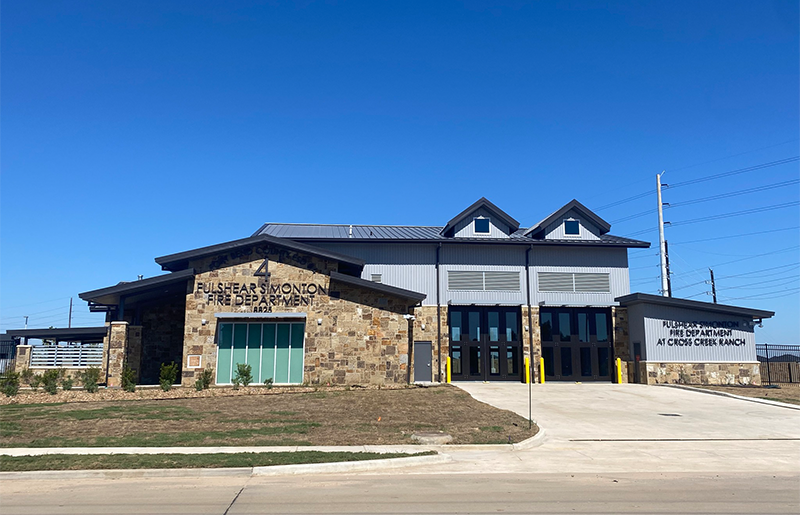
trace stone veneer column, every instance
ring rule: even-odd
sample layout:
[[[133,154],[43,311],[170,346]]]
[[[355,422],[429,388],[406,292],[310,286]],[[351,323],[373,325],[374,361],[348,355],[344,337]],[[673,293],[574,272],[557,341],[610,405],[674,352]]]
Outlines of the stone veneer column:
[[[436,306],[416,306],[413,312],[415,318],[413,326],[413,340],[416,342],[428,341],[432,343],[432,366],[433,382],[439,377],[441,377],[441,382],[446,382],[446,364],[449,353],[449,331],[447,321],[447,306],[441,306],[441,354],[437,348],[438,337],[437,330],[437,310]],[[412,357],[408,365],[410,368],[410,378],[413,383],[414,378],[413,361],[413,351]],[[441,376],[437,376],[437,370],[440,371]],[[439,355],[441,355],[441,363],[439,363]],[[408,361],[408,355],[404,358]]]
[[[110,328],[109,342],[105,350],[107,366],[106,383],[106,387],[121,387],[121,375],[125,363],[128,339],[128,322],[122,321],[112,321]]]
[[[524,355],[530,357],[531,369],[532,367],[531,381],[535,383],[540,382],[539,363],[542,354],[541,349],[541,334],[539,306],[530,306],[530,319],[528,315],[529,308],[523,305],[522,309],[523,341]],[[527,326],[529,330],[525,330]]]
[[[31,349],[31,345],[18,345],[16,348],[15,364],[14,369],[16,372],[20,373],[24,370],[30,368]]]
[[[613,345],[613,362],[611,366],[614,371],[612,378],[616,382],[616,359],[620,358],[622,362],[622,383],[634,382],[633,376],[634,366],[631,356],[629,338],[629,332],[627,308],[623,307],[612,307]]]
[[[142,339],[142,326],[129,326],[127,333],[126,356],[125,361],[131,369],[135,370],[135,380],[138,384],[141,376]]]

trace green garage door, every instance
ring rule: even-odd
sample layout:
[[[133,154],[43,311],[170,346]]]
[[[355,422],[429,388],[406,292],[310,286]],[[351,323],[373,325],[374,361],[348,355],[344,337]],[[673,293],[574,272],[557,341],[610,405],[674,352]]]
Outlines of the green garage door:
[[[238,364],[245,363],[250,365],[254,383],[262,383],[270,377],[276,384],[299,384],[303,382],[304,336],[304,322],[272,322],[268,323],[222,322],[219,326],[217,370],[217,384],[231,384]]]

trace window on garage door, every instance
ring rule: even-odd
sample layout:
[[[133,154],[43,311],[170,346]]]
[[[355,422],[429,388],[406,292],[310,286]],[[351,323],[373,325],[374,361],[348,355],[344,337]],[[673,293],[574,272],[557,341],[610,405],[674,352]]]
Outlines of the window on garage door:
[[[277,384],[299,384],[303,382],[304,336],[304,322],[275,322],[267,323],[223,322],[219,324],[217,366],[217,384],[231,384],[234,376],[237,364],[245,363],[250,365],[254,383],[261,383],[270,378]]]

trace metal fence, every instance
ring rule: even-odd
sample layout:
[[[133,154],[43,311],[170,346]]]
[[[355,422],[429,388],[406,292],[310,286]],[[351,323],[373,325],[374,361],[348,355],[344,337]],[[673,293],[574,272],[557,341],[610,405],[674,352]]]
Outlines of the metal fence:
[[[35,346],[31,348],[30,368],[53,367],[80,367],[101,366],[103,355],[103,344],[77,344],[75,345],[47,345]]]
[[[800,383],[800,345],[756,344],[757,357],[761,364],[760,369],[762,384],[779,384]]]

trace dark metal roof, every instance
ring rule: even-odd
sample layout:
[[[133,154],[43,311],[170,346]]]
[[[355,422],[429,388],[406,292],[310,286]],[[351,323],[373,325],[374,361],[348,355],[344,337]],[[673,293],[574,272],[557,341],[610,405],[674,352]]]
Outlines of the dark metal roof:
[[[715,312],[748,317],[755,319],[771,318],[775,313],[771,311],[759,310],[748,308],[717,304],[686,299],[667,297],[642,293],[633,293],[628,295],[619,297],[614,300],[625,306],[641,303],[661,305],[666,306]]]
[[[525,232],[525,236],[534,236],[543,231],[550,224],[561,219],[568,211],[574,209],[580,213],[600,229],[601,235],[607,233],[610,229],[610,224],[601,218],[575,199],[574,199]]]
[[[426,298],[426,294],[421,293],[371,281],[357,277],[347,275],[332,271],[330,274],[331,279],[359,287],[369,289],[383,293],[413,300],[416,302],[420,302]]]
[[[454,228],[460,222],[471,215],[476,209],[484,208],[488,210],[504,223],[510,227],[511,231],[516,231],[519,227],[519,222],[484,197],[481,197],[480,199],[468,207],[447,223],[445,227],[441,230],[441,234],[444,235]]]
[[[158,290],[174,283],[183,282],[194,277],[194,269],[189,268],[181,271],[132,282],[122,282],[114,286],[103,288],[78,294],[81,299],[89,302],[106,305],[114,305],[118,304],[120,295],[126,296],[143,293],[152,290]]]
[[[102,341],[102,338],[106,336],[108,332],[108,326],[102,326],[100,327],[57,328],[41,329],[27,329],[9,330],[5,333],[9,336],[17,338],[22,337],[37,339],[56,339],[62,341]]]
[[[286,237],[296,241],[341,242],[361,243],[365,242],[418,243],[447,243],[525,245],[615,246],[649,248],[649,242],[605,234],[598,240],[547,240],[535,239],[524,236],[524,230],[518,230],[505,238],[446,238],[441,236],[442,227],[391,226],[352,225],[352,237],[349,236],[350,225],[299,224],[266,223],[256,233],[258,234]]]
[[[177,270],[187,267],[190,260],[261,244],[269,244],[309,254],[354,266],[360,269],[364,266],[365,262],[359,259],[287,239],[266,234],[258,234],[251,237],[232,241],[156,258],[156,263],[166,270]]]

